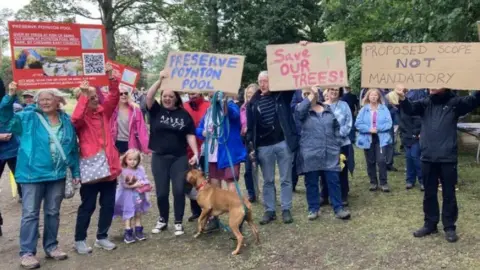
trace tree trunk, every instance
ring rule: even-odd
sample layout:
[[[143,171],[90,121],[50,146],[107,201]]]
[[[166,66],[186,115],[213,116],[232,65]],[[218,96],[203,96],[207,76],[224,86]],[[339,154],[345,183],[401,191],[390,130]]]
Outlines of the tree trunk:
[[[218,52],[219,46],[219,37],[218,16],[218,1],[216,0],[209,0],[208,10],[209,22],[209,48],[208,48],[210,52],[214,53]]]
[[[115,34],[113,16],[114,10],[112,2],[112,0],[104,0],[102,4],[101,5],[101,9],[103,13],[102,17],[104,26],[105,27],[107,43],[107,55],[110,60],[115,60],[116,58],[116,51]]]
[[[116,60],[117,53],[116,52],[115,33],[113,29],[113,28],[105,26],[106,31],[107,47],[107,55],[110,60]]]

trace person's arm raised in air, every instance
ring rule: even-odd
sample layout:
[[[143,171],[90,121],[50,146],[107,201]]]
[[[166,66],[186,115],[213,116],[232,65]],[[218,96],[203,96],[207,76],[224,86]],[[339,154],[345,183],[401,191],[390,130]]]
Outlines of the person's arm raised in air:
[[[168,73],[166,70],[162,70],[160,73],[159,78],[150,88],[147,93],[146,100],[146,104],[147,110],[150,110],[155,102],[155,97],[160,87],[163,80],[168,77]]]
[[[405,96],[406,90],[403,85],[398,85],[394,90],[398,96],[399,100],[400,100],[399,105],[402,110],[408,115],[415,116],[423,116],[425,109],[426,103],[425,105],[425,100],[421,100],[413,102],[409,101]]]
[[[119,102],[120,97],[119,86],[119,82],[113,76],[113,71],[112,67],[110,63],[107,63],[106,67],[106,71],[109,79],[109,94],[105,96],[104,97],[103,103],[102,105],[107,118],[110,118],[117,107]],[[99,99],[100,101],[100,96],[97,95]]]
[[[14,113],[14,109],[13,105],[17,94],[17,83],[12,81],[9,85],[9,90],[8,94],[3,97],[0,103],[0,122],[7,127],[7,131],[16,135],[21,135],[23,130],[22,129],[22,116],[26,113],[22,112],[18,113]]]
[[[456,107],[455,105],[456,112],[458,116],[462,116],[467,114],[471,112],[480,106],[480,91],[474,91],[472,95],[461,97],[457,97],[456,100]]]

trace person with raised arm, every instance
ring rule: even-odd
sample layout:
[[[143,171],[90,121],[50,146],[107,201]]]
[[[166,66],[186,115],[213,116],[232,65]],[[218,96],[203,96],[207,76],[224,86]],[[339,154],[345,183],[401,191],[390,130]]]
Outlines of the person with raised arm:
[[[197,143],[195,134],[196,130],[193,119],[186,110],[182,107],[182,100],[178,92],[170,90],[162,90],[160,93],[160,102],[154,99],[163,81],[168,78],[168,71],[161,71],[160,76],[158,81],[154,83],[148,91],[146,103],[150,121],[150,131],[149,148],[153,151],[152,158],[152,171],[156,188],[157,204],[159,211],[159,218],[152,232],[155,234],[167,229],[168,225],[170,203],[169,203],[170,181],[172,184],[172,191],[174,199],[174,222],[175,236],[184,235],[183,219],[185,207],[185,174],[190,165],[199,163],[199,157]],[[187,156],[187,145],[193,151],[193,155],[189,160]]]
[[[400,100],[399,105],[406,114],[414,116],[420,116],[422,124],[420,135],[421,154],[423,181],[425,190],[423,202],[424,218],[424,225],[418,230],[413,233],[414,237],[424,237],[428,235],[438,233],[437,226],[440,220],[440,213],[437,195],[439,182],[442,186],[442,195],[443,199],[442,212],[442,221],[445,233],[445,237],[448,242],[456,242],[458,238],[455,224],[458,218],[458,209],[455,191],[457,180],[458,147],[457,142],[457,125],[459,117],[465,115],[480,106],[480,92],[476,91],[472,96],[456,96],[449,88],[430,89],[430,95],[426,98],[413,102],[405,97],[406,88],[402,85],[398,85],[395,90]]]

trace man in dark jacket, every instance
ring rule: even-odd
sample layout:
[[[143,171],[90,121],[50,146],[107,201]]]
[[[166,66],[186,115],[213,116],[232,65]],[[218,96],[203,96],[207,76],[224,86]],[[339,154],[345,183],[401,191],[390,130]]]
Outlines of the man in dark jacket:
[[[438,232],[437,227],[440,217],[439,205],[437,196],[439,180],[442,185],[443,204],[442,209],[442,221],[444,228],[446,241],[454,242],[458,240],[455,223],[458,217],[458,209],[455,192],[455,186],[457,182],[457,128],[458,118],[480,106],[480,91],[473,95],[462,97],[455,96],[449,89],[430,89],[430,97],[414,102],[405,99],[404,86],[398,86],[396,91],[401,101],[400,106],[404,112],[410,115],[416,115],[421,117],[422,125],[420,136],[422,171],[425,190],[423,204],[425,217],[423,227],[412,234],[416,237],[423,237]]]
[[[252,98],[248,104],[246,112],[247,116],[247,132],[246,136],[247,144],[250,148],[250,157],[255,159],[261,167],[264,181],[263,188],[263,196],[265,211],[264,215],[260,223],[262,225],[267,224],[276,219],[275,170],[276,163],[278,164],[281,186],[281,199],[282,217],[284,223],[290,223],[294,221],[291,215],[292,199],[293,194],[292,185],[292,164],[295,152],[298,147],[298,139],[297,132],[290,105],[294,91],[276,92],[270,92],[269,87],[268,75],[267,71],[263,71],[259,74],[258,81],[260,89]]]

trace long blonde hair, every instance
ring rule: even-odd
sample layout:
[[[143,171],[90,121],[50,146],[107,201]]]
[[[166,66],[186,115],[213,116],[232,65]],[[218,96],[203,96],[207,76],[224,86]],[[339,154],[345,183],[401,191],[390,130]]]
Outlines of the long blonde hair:
[[[254,90],[254,95],[259,89],[259,88],[258,84],[254,83],[253,83],[249,85],[244,89],[244,103],[248,103],[247,96],[248,89],[253,88]]]
[[[363,106],[367,104],[370,104],[369,97],[373,92],[375,92],[377,93],[379,98],[378,103],[379,104],[383,104],[382,94],[378,88],[369,88],[362,101],[362,103],[361,105]]]

